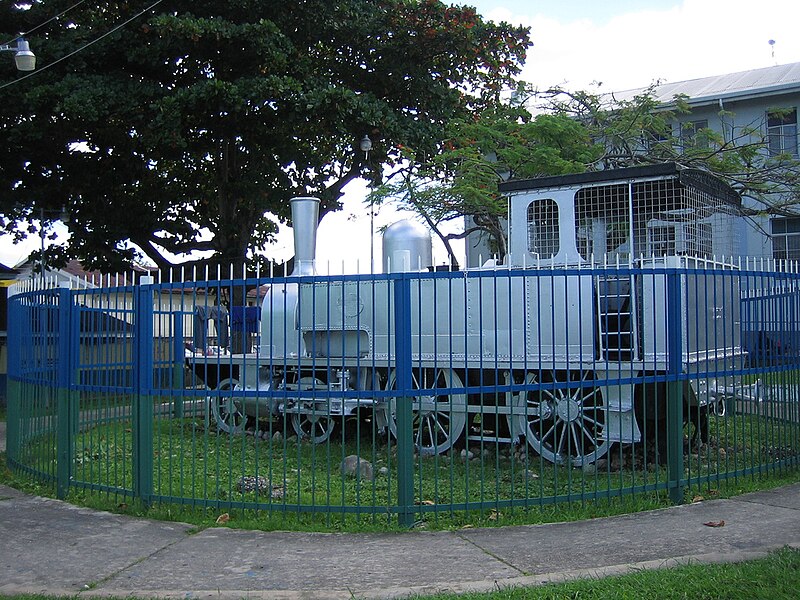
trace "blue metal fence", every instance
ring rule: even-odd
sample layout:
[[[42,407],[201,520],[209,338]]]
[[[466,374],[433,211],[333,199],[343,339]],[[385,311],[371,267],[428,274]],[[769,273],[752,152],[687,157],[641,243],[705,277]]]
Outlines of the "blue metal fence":
[[[16,294],[9,301],[9,465],[53,483],[60,497],[75,489],[88,489],[146,501],[256,510],[266,514],[314,513],[329,521],[335,516],[410,524],[419,519],[456,518],[464,511],[520,511],[547,504],[662,492],[681,502],[688,487],[715,486],[724,480],[797,467],[800,451],[800,323],[800,274],[784,265],[730,265],[678,256],[623,266],[504,269],[374,275],[228,279],[73,290],[57,289]],[[243,308],[248,299],[260,308]]]

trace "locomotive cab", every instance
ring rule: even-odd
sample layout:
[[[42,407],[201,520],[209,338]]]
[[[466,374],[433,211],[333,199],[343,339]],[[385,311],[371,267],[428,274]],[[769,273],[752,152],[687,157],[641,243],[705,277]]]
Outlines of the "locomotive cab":
[[[683,169],[674,164],[649,166],[509,182],[500,187],[509,197],[509,264],[515,267],[576,265],[581,264],[612,265],[668,256],[687,256],[706,259],[736,254],[736,240],[732,218],[739,214],[741,202],[738,194],[720,180],[707,173],[692,169]]]

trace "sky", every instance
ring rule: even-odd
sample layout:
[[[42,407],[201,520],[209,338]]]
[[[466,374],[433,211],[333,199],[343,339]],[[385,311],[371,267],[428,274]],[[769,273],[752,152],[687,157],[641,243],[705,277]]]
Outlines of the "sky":
[[[673,82],[800,61],[800,36],[796,32],[800,17],[800,0],[562,0],[473,0],[459,3],[473,5],[485,19],[530,27],[533,44],[522,73],[523,79],[543,89],[556,84],[571,89],[590,89],[594,91],[619,91],[646,86],[655,81]],[[404,216],[384,207],[372,220],[363,202],[366,184],[357,180],[346,189],[344,211],[324,217],[318,235],[318,270],[322,273],[369,271],[370,239],[375,239],[375,255],[380,264],[379,235],[370,236],[371,227],[386,226]],[[8,238],[3,236],[0,240],[0,262],[12,266],[40,244],[38,237],[15,247]],[[291,236],[285,229],[269,256],[287,259],[293,255]],[[444,250],[434,245],[435,262],[444,262]]]
[[[800,37],[795,33],[800,16],[800,3],[795,0],[763,0],[759,2],[740,0],[600,0],[527,1],[517,0],[479,0],[473,2],[481,15],[492,20],[530,26],[533,43],[522,78],[542,87],[558,83],[574,89],[584,89],[600,81],[600,90],[613,91],[644,87],[657,80],[679,81],[800,61]]]

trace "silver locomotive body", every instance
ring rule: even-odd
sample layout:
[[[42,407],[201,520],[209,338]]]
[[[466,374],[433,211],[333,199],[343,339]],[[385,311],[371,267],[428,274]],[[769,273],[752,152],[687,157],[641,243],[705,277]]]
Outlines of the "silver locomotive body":
[[[395,326],[398,278],[386,275],[316,278],[313,269],[317,200],[308,198],[292,200],[297,268],[285,283],[273,284],[262,305],[259,353],[241,357],[244,390],[272,390],[268,410],[290,413],[297,432],[319,442],[327,440],[337,418],[369,413],[377,425],[394,430],[397,336],[407,334],[413,386],[423,391],[414,399],[415,439],[420,453],[436,454],[448,450],[463,434],[473,435],[473,421],[486,421],[487,413],[505,422],[488,436],[497,441],[526,441],[546,459],[580,466],[600,458],[612,443],[633,443],[642,440],[642,406],[659,386],[639,387],[630,380],[664,374],[677,347],[682,367],[690,382],[684,395],[690,406],[705,408],[715,401],[714,390],[726,387],[690,379],[693,372],[728,371],[743,360],[738,328],[739,293],[734,279],[723,275],[731,267],[710,257],[729,252],[713,232],[723,230],[738,208],[738,197],[720,182],[701,173],[666,165],[510,183],[504,187],[509,196],[509,256],[461,272],[431,273],[430,235],[417,224],[403,222],[388,229],[384,241],[384,272],[407,274],[405,333]],[[257,393],[244,398],[251,414],[265,408]],[[680,302],[680,311],[671,313],[670,302]],[[702,271],[704,276],[674,275]]]

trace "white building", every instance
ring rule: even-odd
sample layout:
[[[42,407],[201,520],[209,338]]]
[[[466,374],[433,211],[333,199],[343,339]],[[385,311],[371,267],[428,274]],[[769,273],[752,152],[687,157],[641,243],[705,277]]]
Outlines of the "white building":
[[[775,154],[786,153],[798,158],[798,107],[800,103],[800,62],[746,71],[659,85],[654,89],[654,98],[667,109],[674,107],[674,97],[685,96],[692,112],[677,115],[673,124],[673,135],[688,142],[696,132],[704,128],[709,128],[723,135],[726,140],[749,129],[757,133],[751,137],[768,140],[768,152]],[[800,211],[797,217],[766,215],[740,220],[735,236],[738,244],[736,251],[740,256],[800,260]],[[613,94],[619,100],[644,92],[643,88]],[[758,210],[765,208],[751,199],[743,198],[744,206]],[[737,140],[741,144],[748,140]]]

